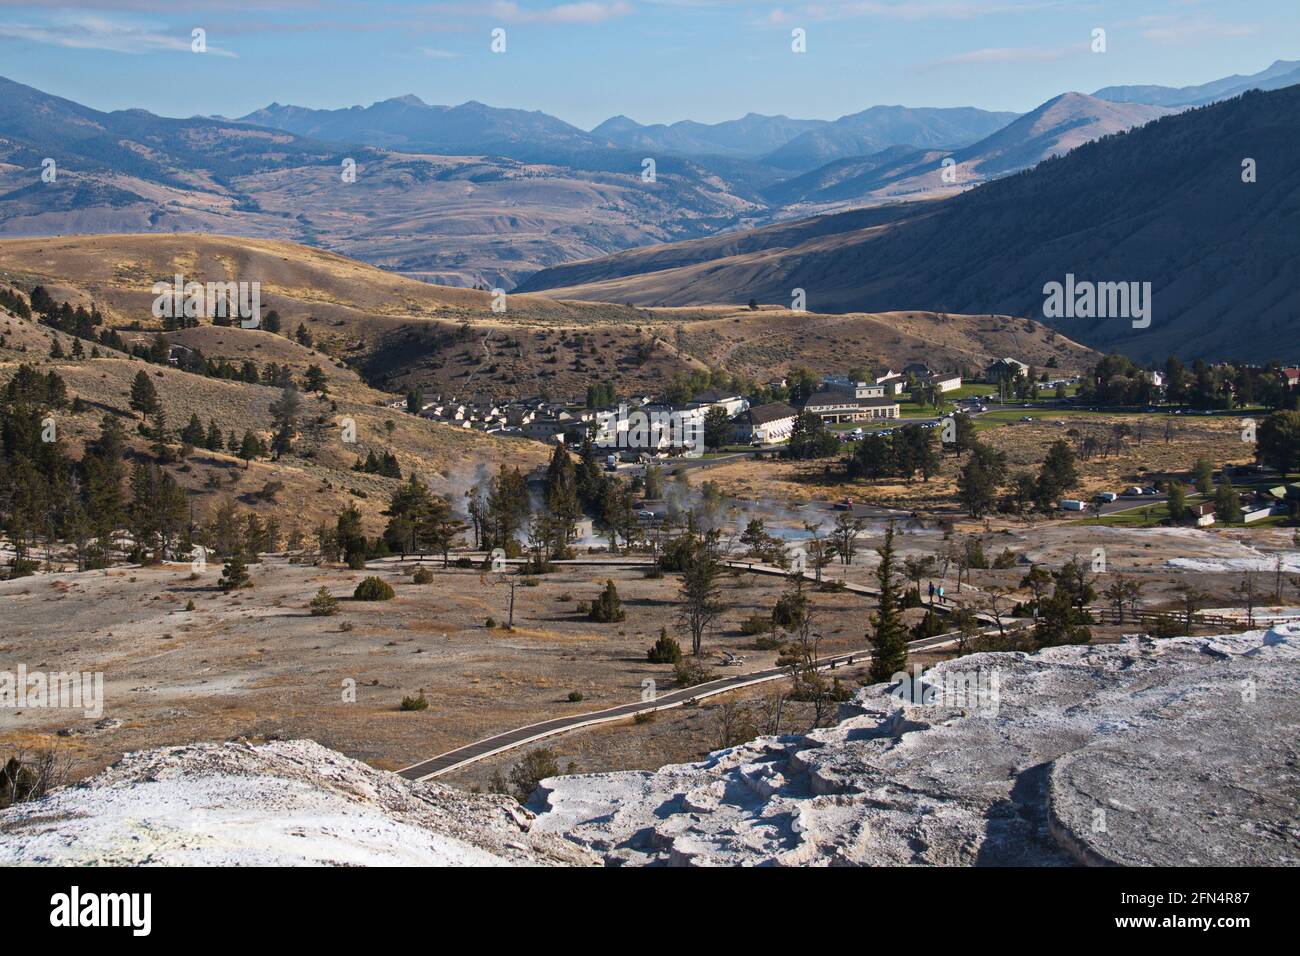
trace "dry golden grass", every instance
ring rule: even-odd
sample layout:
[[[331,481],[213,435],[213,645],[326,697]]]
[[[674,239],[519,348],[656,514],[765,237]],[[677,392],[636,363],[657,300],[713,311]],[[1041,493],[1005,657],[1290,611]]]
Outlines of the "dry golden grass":
[[[385,520],[381,514],[399,481],[351,470],[357,458],[391,449],[405,474],[416,473],[438,492],[458,498],[479,478],[506,463],[526,471],[546,461],[548,450],[541,444],[520,439],[505,440],[424,420],[381,404],[395,397],[366,386],[353,371],[332,366],[326,358],[265,332],[227,328],[201,328],[181,334],[204,340],[204,354],[251,355],[265,347],[264,359],[304,367],[314,359],[328,369],[331,397],[304,396],[300,435],[293,454],[278,461],[258,460],[247,465],[230,453],[196,450],[187,461],[168,466],[174,477],[191,492],[198,517],[230,498],[243,508],[278,517],[285,530],[295,527],[306,533],[354,500],[364,515],[369,533],[378,533]],[[8,380],[20,363],[32,364],[41,372],[56,371],[66,382],[70,398],[80,398],[87,406],[79,415],[66,408],[56,416],[60,437],[75,457],[96,433],[107,410],[121,416],[135,451],[147,457],[149,442],[136,432],[141,417],[129,411],[130,385],[139,370],[151,375],[171,429],[179,429],[196,413],[205,427],[213,419],[225,434],[250,430],[268,440],[271,432],[270,405],[281,395],[278,388],[210,378],[127,358],[105,349],[103,359],[53,360],[47,358],[53,331],[6,315],[0,322],[7,345],[0,350],[0,383]],[[256,494],[270,481],[284,484],[274,500],[261,500]],[[342,422],[347,417],[356,423],[356,443],[342,442]]]
[[[392,391],[418,386],[427,395],[508,398],[540,393],[567,400],[582,396],[590,382],[614,381],[625,394],[655,393],[677,372],[721,368],[763,381],[801,364],[823,373],[842,372],[859,365],[900,367],[915,360],[950,368],[982,368],[993,358],[1010,354],[1041,367],[1052,357],[1063,370],[1077,370],[1096,362],[1096,354],[1027,320],[995,316],[951,316],[928,313],[821,315],[771,308],[754,311],[733,306],[655,309],[510,294],[504,312],[493,312],[491,293],[426,284],[327,252],[286,242],[205,235],[170,234],[85,236],[0,241],[0,278],[24,289],[44,283],[56,299],[99,306],[112,326],[138,326],[151,336],[162,324],[151,313],[153,283],[181,274],[189,281],[259,281],[264,312],[276,309],[287,333],[301,324],[310,330],[319,350],[362,371],[371,383]],[[176,342],[198,345],[206,354],[256,357],[241,337],[202,329],[173,334]],[[275,361],[308,362],[306,354],[288,354]],[[261,334],[262,352],[283,351]]]
[[[1011,475],[1023,470],[1036,472],[1052,442],[1065,437],[1068,430],[1093,431],[1100,437],[1116,424],[1125,424],[1136,430],[1140,419],[1145,422],[1140,445],[1136,436],[1127,439],[1118,454],[1099,455],[1077,462],[1081,481],[1074,493],[1087,497],[1104,490],[1120,491],[1126,484],[1145,483],[1165,475],[1190,474],[1197,458],[1206,457],[1217,467],[1227,463],[1246,463],[1252,460],[1253,446],[1241,442],[1238,420],[1227,418],[1177,418],[1169,442],[1164,441],[1165,415],[1061,415],[1057,418],[981,430],[979,440],[1006,454]],[[956,479],[960,466],[956,458],[945,455],[940,473],[926,483],[918,479],[910,484],[895,480],[841,481],[842,468],[833,460],[808,462],[735,461],[708,469],[707,478],[720,484],[725,494],[745,499],[766,498],[780,501],[837,500],[846,496],[877,505],[924,511],[951,508],[957,490]],[[828,463],[833,473],[829,478],[825,474]]]

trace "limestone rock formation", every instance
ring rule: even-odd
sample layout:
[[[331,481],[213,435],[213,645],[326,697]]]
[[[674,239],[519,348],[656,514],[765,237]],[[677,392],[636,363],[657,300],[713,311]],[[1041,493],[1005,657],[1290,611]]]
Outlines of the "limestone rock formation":
[[[39,801],[19,804],[0,813],[0,865],[25,864],[78,865],[561,865],[595,862],[587,852],[555,836],[530,834],[531,816],[509,797],[467,794],[436,783],[412,783],[304,739],[253,745],[242,742],[171,747],[133,753],[84,783],[55,790]]]
[[[862,689],[843,709],[839,725],[798,736],[769,737],[712,754],[703,762],[658,770],[551,778],[534,794],[535,829],[565,835],[615,864],[760,865],[1075,865],[1295,865],[1300,862],[1300,677],[1297,626],[1231,636],[1163,640],[1135,637],[1118,644],[1053,648],[1034,654],[980,654],[949,661],[926,673],[926,690],[891,696],[891,684]]]

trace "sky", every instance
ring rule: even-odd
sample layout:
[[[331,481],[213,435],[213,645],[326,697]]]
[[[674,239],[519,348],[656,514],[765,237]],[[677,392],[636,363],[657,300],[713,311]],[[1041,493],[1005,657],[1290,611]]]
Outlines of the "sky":
[[[0,75],[102,110],[143,108],[165,116],[242,116],[273,101],[319,109],[364,105],[405,93],[448,106],[474,99],[495,106],[544,111],[586,129],[617,113],[641,122],[720,121],[753,112],[829,120],[873,105],[966,106],[1023,112],[1062,92],[1122,84],[1192,85],[1236,73],[1255,73],[1278,59],[1300,59],[1300,0],[766,0],[483,0],[479,2],[404,2],[400,0],[212,0],[195,4],[165,0],[87,0],[77,5],[0,0]],[[204,30],[205,52],[194,52],[194,30]],[[504,31],[504,52],[493,52],[493,31]],[[1095,30],[1105,30],[1105,51],[1093,51]],[[794,50],[796,30],[803,31],[805,52]]]

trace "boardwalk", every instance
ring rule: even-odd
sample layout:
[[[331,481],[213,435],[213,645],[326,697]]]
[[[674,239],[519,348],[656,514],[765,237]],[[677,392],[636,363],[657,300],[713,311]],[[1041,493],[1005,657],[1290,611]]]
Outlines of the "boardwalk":
[[[788,669],[774,668],[722,678],[657,696],[650,700],[637,701],[598,711],[547,720],[491,736],[402,769],[399,774],[413,781],[437,777],[486,757],[547,737],[574,729],[629,717],[641,712],[665,710],[731,690],[788,676]],[[871,652],[867,650],[826,658],[818,662],[818,669],[832,669],[868,660]],[[910,650],[931,649],[956,644],[956,634],[944,634],[909,642]]]

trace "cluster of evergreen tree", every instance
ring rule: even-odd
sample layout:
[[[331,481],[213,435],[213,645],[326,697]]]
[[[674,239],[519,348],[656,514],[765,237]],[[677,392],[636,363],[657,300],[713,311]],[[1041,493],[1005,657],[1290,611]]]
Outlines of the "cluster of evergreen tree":
[[[837,436],[827,430],[820,417],[807,411],[801,411],[793,424],[790,438],[782,452],[783,457],[798,460],[807,460],[831,457],[838,453],[841,446]]]
[[[69,302],[56,303],[43,286],[36,285],[30,293],[30,311],[26,317],[36,316],[39,321],[63,333],[87,340],[94,340],[95,328],[103,324],[103,316],[94,305],[88,310],[82,306],[73,307]]]
[[[17,290],[7,287],[0,287],[0,307],[23,319],[30,319],[32,314],[26,298]]]
[[[851,478],[902,478],[910,483],[918,472],[926,482],[939,470],[940,462],[937,440],[933,430],[916,425],[908,425],[893,430],[891,434],[872,433],[864,436],[846,462],[847,475]]]
[[[502,463],[497,474],[490,479],[476,484],[467,493],[467,509],[477,549],[488,550],[500,548],[511,558],[522,554],[520,537],[532,512],[532,506],[526,480],[518,468],[511,468]]]
[[[414,475],[393,494],[389,507],[385,513],[389,519],[382,535],[390,551],[406,556],[411,553],[422,554],[426,549],[442,555],[446,566],[450,550],[462,544],[462,537],[468,526],[454,514],[451,503],[446,497],[433,494],[425,483]]]
[[[368,451],[367,455],[364,460],[359,458],[353,466],[353,471],[379,475],[401,479],[402,475],[400,464],[395,456],[390,450],[385,450],[381,455],[377,455],[373,449]]]
[[[967,460],[958,473],[958,500],[972,517],[979,518],[997,509],[1007,512],[1023,513],[1032,508],[1049,514],[1057,509],[1059,498],[1080,483],[1074,452],[1066,440],[1058,440],[1051,445],[1037,474],[1026,472],[1009,475],[1006,455],[976,441],[971,447]]]
[[[125,531],[130,537],[129,555],[136,561],[159,560],[189,546],[188,507],[186,493],[168,473],[153,461],[136,460],[127,471],[126,437],[120,421],[112,413],[103,416],[98,437],[86,443],[81,459],[72,459],[50,413],[66,405],[66,390],[62,382],[21,365],[0,398],[0,522],[17,555],[8,570],[9,575],[29,574],[36,567],[32,555],[40,540],[73,544],[79,569],[106,565],[117,548],[119,533]]]
[[[1195,360],[1189,369],[1178,358],[1170,356],[1160,368],[1165,378],[1163,399],[1169,403],[1210,410],[1262,406],[1272,409],[1296,409],[1300,400],[1300,394],[1289,390],[1280,374],[1281,364],[1273,360],[1259,367],[1238,362],[1212,367],[1202,360]],[[1088,403],[1107,406],[1147,406],[1161,399],[1161,391],[1152,384],[1151,369],[1140,367],[1123,355],[1113,354],[1104,357],[1094,369],[1091,377],[1080,385],[1079,398]]]

